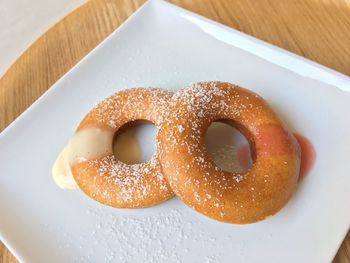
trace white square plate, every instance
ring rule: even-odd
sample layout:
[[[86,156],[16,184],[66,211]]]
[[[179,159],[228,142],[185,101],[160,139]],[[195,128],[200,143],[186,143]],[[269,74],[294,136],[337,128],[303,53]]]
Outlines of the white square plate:
[[[0,135],[0,238],[10,248],[17,258],[24,262],[300,262],[330,262],[335,254],[350,225],[350,178],[348,169],[350,138],[350,79],[331,70],[165,2],[155,0],[147,3],[125,23],[60,80]],[[272,218],[256,224],[240,226],[220,223],[204,217],[188,208],[175,198],[156,207],[140,210],[120,210],[102,206],[87,197],[80,191],[65,191],[58,188],[51,179],[51,165],[83,116],[100,100],[125,87],[142,86],[156,86],[175,90],[194,82],[204,80],[220,80],[233,82],[256,91],[269,101],[274,108],[292,128],[311,139],[315,147],[317,155],[316,163],[310,174],[300,184],[297,192],[285,208]]]

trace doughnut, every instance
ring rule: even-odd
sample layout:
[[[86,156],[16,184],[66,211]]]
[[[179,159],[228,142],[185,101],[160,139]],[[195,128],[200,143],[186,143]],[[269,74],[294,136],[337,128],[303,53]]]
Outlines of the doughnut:
[[[167,104],[173,93],[155,88],[134,88],[118,92],[103,101],[90,111],[81,122],[72,138],[55,163],[53,171],[56,182],[60,174],[64,174],[68,179],[70,175],[85,194],[102,204],[118,208],[142,208],[157,205],[169,199],[174,195],[166,179],[163,175],[158,157],[158,148],[149,162],[134,164],[126,164],[116,158],[112,150],[114,138],[130,125],[142,121],[152,122],[158,128],[162,121]]]
[[[210,218],[227,223],[238,224],[245,224],[257,222],[274,215],[287,203],[295,189],[297,184],[300,165],[300,149],[296,139],[264,100],[256,94],[233,84],[222,82],[202,82],[193,85],[174,94],[169,104],[169,111],[157,135],[160,150],[159,157],[163,171],[174,193],[186,204],[198,212]],[[216,166],[209,156],[205,144],[205,135],[210,124],[215,121],[224,122],[239,130],[246,138],[249,143],[253,161],[252,167],[246,173],[237,173],[225,171]]]

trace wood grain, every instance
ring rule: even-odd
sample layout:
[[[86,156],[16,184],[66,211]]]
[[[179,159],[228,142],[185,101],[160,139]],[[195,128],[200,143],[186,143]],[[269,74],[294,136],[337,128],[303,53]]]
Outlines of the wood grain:
[[[345,74],[350,75],[350,0],[259,0],[172,0],[173,3],[212,19],[286,49],[330,67]],[[53,27],[34,43],[16,62],[0,80],[0,132],[7,126],[53,84],[57,80],[117,27],[145,1],[142,0],[93,0],[76,10]],[[333,262],[340,263],[350,262],[350,234],[348,234]],[[0,243],[0,262],[7,263],[13,263],[17,261],[4,246]]]

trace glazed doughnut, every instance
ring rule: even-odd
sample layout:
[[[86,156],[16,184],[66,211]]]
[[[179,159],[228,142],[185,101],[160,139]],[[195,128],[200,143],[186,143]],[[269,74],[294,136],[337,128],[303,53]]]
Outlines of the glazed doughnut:
[[[219,82],[201,82],[193,85],[174,94],[169,105],[169,113],[158,134],[158,140],[161,151],[159,156],[164,173],[174,193],[186,204],[197,211],[211,218],[227,223],[244,224],[256,222],[273,215],[281,209],[289,199],[294,191],[297,183],[300,165],[300,149],[296,140],[286,127],[263,99],[254,93],[229,83]],[[231,125],[240,131],[248,140],[252,154],[253,166],[245,173],[232,173],[221,170],[210,158],[205,145],[205,135],[210,124],[215,121],[220,121]]]
[[[69,152],[67,157],[75,181],[83,192],[93,199],[103,204],[119,208],[140,208],[153,206],[173,197],[173,193],[163,175],[159,161],[157,150],[149,162],[129,165],[120,161],[114,156],[112,148],[115,136],[127,125],[133,122],[143,120],[152,122],[158,129],[167,103],[172,93],[159,89],[133,88],[119,92],[104,100],[88,113],[79,125],[75,134],[68,144]]]

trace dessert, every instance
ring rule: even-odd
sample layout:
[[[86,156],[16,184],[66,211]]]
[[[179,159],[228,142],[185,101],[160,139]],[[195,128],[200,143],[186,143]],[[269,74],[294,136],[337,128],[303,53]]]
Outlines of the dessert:
[[[275,214],[285,205],[296,188],[300,166],[300,149],[296,140],[286,126],[261,97],[254,93],[233,84],[222,82],[201,82],[175,93],[170,102],[167,116],[161,127],[157,136],[160,146],[159,158],[165,175],[174,193],[186,204],[197,211],[211,218],[228,223],[243,224],[257,222]],[[224,122],[238,129],[247,139],[249,143],[253,161],[253,165],[246,173],[233,173],[224,171],[215,165],[208,155],[204,141],[206,132],[210,124],[215,121]]]
[[[115,136],[130,124],[141,121],[150,121],[158,128],[162,121],[167,105],[172,93],[159,89],[134,88],[118,92],[100,103],[87,114],[78,127],[75,133],[56,161],[53,168],[53,175],[55,180],[59,185],[74,189],[74,181],[83,192],[93,199],[103,204],[120,208],[138,208],[149,207],[163,202],[174,196],[172,191],[163,175],[158,157],[158,148],[149,162],[137,164],[126,164],[120,161],[114,156],[112,148]]]

